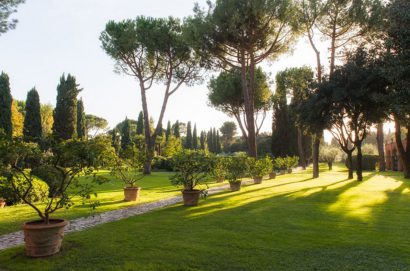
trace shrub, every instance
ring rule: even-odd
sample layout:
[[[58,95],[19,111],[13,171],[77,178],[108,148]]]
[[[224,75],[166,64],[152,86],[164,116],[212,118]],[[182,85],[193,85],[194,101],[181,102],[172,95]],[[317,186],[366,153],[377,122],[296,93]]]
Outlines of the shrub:
[[[265,158],[258,159],[252,158],[248,158],[248,160],[249,168],[251,176],[254,178],[262,177],[270,173],[273,167],[271,159],[269,157],[265,157]]]
[[[172,162],[173,161],[169,158],[162,156],[158,156],[153,158],[152,167],[154,170],[165,171],[173,171]]]
[[[111,169],[111,174],[122,180],[128,187],[133,187],[139,180],[143,179],[145,175],[142,172],[143,166],[145,161],[145,157],[144,153],[134,146],[129,145],[122,154],[122,158],[114,156],[114,165]]]
[[[213,159],[212,172],[212,176],[216,178],[214,179],[224,179],[227,173],[226,158],[224,157],[215,156]]]
[[[378,163],[379,157],[376,155],[363,155],[362,160],[362,166],[363,170],[373,171],[376,170],[376,164]],[[353,170],[357,170],[357,156],[353,156],[352,158]],[[346,165],[347,167],[347,164]]]
[[[319,158],[320,162],[324,162],[328,164],[329,170],[332,170],[332,165],[338,155],[339,155],[340,151],[338,148],[327,146],[322,146],[320,149]]]
[[[32,188],[29,191],[27,196],[28,200],[32,202],[36,202],[41,201],[44,196],[48,196],[49,192],[48,185],[44,182],[40,180],[33,180]],[[0,183],[0,198],[6,199],[7,205],[12,205],[24,202],[16,195],[10,182],[6,181],[5,178],[1,178]],[[27,184],[23,180],[19,179],[14,179],[16,180],[12,180],[17,189],[24,192],[27,188]]]

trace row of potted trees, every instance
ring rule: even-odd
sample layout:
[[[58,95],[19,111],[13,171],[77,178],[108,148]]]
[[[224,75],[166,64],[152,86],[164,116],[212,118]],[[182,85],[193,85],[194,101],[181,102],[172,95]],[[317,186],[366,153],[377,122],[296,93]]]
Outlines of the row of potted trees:
[[[170,178],[172,183],[184,187],[182,191],[185,206],[197,206],[201,194],[206,196],[206,189],[202,186],[208,187],[206,182],[215,179],[219,184],[225,180],[229,182],[231,191],[240,191],[242,183],[242,178],[249,176],[253,178],[255,184],[262,184],[263,177],[269,174],[269,178],[272,179],[276,177],[276,171],[281,170],[291,173],[293,168],[298,162],[298,157],[288,157],[272,159],[268,157],[257,159],[243,155],[223,157],[215,156],[210,155],[202,151],[198,151],[184,150],[173,157],[173,165],[174,169],[177,173]]]

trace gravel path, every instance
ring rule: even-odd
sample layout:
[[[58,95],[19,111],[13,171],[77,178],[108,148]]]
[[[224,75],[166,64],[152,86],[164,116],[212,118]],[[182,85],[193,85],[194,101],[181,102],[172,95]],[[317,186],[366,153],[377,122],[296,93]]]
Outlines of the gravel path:
[[[87,217],[82,217],[77,219],[71,220],[65,229],[65,233],[69,233],[79,231],[96,226],[97,225],[120,220],[133,216],[143,214],[158,209],[178,203],[182,201],[182,195],[173,197],[153,202],[138,205],[122,209],[110,211]],[[0,250],[4,250],[13,247],[21,245],[24,243],[23,231],[19,231],[0,236]],[[214,194],[228,189],[230,185],[224,185],[222,186],[216,187],[208,189],[208,194]],[[243,185],[248,185],[253,183],[253,180],[247,180],[242,182]]]

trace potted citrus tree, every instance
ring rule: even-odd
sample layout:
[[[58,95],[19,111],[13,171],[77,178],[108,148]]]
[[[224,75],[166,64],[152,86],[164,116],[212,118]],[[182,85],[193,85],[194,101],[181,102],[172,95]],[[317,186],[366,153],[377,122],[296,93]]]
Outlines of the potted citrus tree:
[[[93,175],[94,170],[101,162],[107,158],[112,151],[110,145],[106,145],[107,141],[101,141],[96,139],[88,141],[68,141],[55,145],[52,152],[46,153],[40,150],[36,144],[5,140],[0,141],[0,158],[1,174],[11,186],[16,196],[23,202],[32,208],[39,215],[39,220],[26,222],[23,226],[26,255],[33,257],[40,257],[49,256],[59,252],[64,234],[64,228],[68,222],[63,219],[58,219],[50,217],[54,212],[62,208],[69,208],[74,204],[73,197],[89,198],[92,193],[90,185],[82,184],[78,181],[79,176]],[[52,179],[48,178],[41,179],[48,185],[48,190],[43,193],[39,201],[35,202],[29,196],[35,180],[34,172],[39,168],[53,168],[56,173]]]
[[[276,174],[277,170],[279,170],[278,166],[275,159],[271,158],[271,161],[272,165],[271,170],[269,174],[269,179],[274,179],[276,178]]]
[[[172,184],[178,186],[184,186],[182,192],[184,204],[186,206],[194,206],[198,205],[200,195],[206,195],[206,189],[197,189],[202,185],[207,186],[205,182],[209,179],[212,168],[212,158],[203,151],[184,150],[174,155],[172,159],[173,168],[177,173],[170,178]]]
[[[226,173],[225,177],[228,181],[229,182],[231,191],[239,191],[241,188],[242,182],[241,178],[248,172],[249,172],[249,165],[247,161],[247,157],[245,155],[241,155],[239,156],[235,156],[226,158]]]
[[[265,157],[265,158],[258,159],[254,158],[248,158],[249,167],[250,173],[254,180],[254,184],[258,184],[262,183],[263,177],[269,173],[271,171],[272,167],[272,162],[270,158],[269,157]]]
[[[123,181],[125,185],[124,190],[124,201],[137,201],[140,193],[141,187],[136,186],[136,183],[140,180],[145,176],[142,171],[144,164],[144,154],[140,151],[134,146],[129,146],[121,153],[121,157],[115,157],[114,161],[114,165],[111,170],[111,174]]]
[[[287,171],[287,173],[292,173],[292,168],[296,166],[298,163],[299,158],[296,156],[288,156],[284,158],[283,157],[284,161],[283,163]]]
[[[286,163],[285,158],[280,157],[276,157],[278,158],[275,158],[274,163],[276,166],[280,173],[281,174],[286,174]]]
[[[221,157],[215,156],[213,160],[212,173],[212,175],[215,179],[217,183],[222,183],[225,179],[226,172],[225,157]]]

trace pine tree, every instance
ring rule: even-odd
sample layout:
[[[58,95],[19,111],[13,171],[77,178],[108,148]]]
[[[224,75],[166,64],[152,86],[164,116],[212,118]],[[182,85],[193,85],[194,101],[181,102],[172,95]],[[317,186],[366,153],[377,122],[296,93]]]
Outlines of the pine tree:
[[[12,98],[10,88],[9,78],[7,74],[3,72],[2,72],[0,76],[0,129],[2,129],[6,136],[11,139],[12,137],[12,122],[11,118],[12,118],[11,114]]]
[[[54,115],[53,132],[54,137],[58,140],[66,140],[78,137],[77,136],[77,96],[82,89],[79,89],[74,76],[68,74],[66,78],[64,74],[60,79],[60,83],[57,87],[57,98],[56,107],[53,114]]]
[[[192,149],[192,135],[191,122],[189,121],[187,125],[187,132],[185,148],[188,149]]]
[[[143,135],[144,133],[144,120],[143,113],[144,112],[140,111],[137,122],[136,133],[139,135]]]
[[[25,141],[29,141],[38,142],[42,137],[42,126],[39,95],[35,88],[32,88],[27,94],[25,109],[25,113],[23,131],[23,136]]]
[[[198,149],[198,142],[197,131],[196,124],[194,124],[193,135],[193,139],[191,140],[193,140],[192,144],[192,148],[196,150]]]
[[[206,133],[205,131],[201,131],[200,136],[200,146],[201,150],[205,150],[206,148],[206,144],[205,146],[206,140]]]
[[[124,122],[124,124],[122,128],[121,135],[121,146],[122,150],[124,150],[128,147],[127,146],[131,144],[131,124],[127,117]]]
[[[79,99],[77,103],[77,137],[82,140],[86,139],[87,138],[86,123],[85,116],[84,107],[82,99]]]
[[[165,134],[166,138],[166,141],[168,141],[169,137],[172,133],[171,126],[171,122],[169,121],[168,120],[166,132]]]
[[[180,121],[176,121],[174,125],[173,126],[173,134],[176,138],[180,138],[179,122]]]

